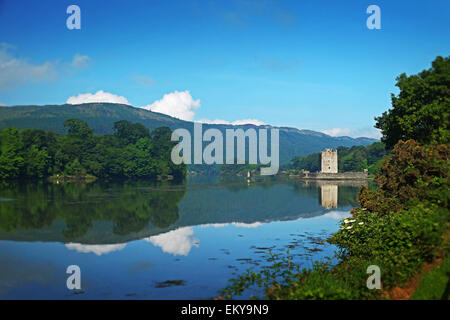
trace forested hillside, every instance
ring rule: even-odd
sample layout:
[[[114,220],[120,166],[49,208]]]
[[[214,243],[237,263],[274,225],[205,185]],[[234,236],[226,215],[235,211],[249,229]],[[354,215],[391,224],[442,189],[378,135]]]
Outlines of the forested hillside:
[[[93,129],[95,134],[113,134],[114,123],[121,120],[125,120],[135,123],[139,123],[152,130],[163,126],[168,127],[172,130],[179,128],[187,129],[193,136],[193,122],[184,121],[166,115],[127,105],[107,103],[88,103],[77,105],[68,105],[24,106],[0,107],[0,129],[10,127],[48,130],[62,134],[67,132],[67,128],[63,124],[68,119],[79,119],[84,121]],[[279,144],[280,164],[288,164],[293,157],[306,155],[323,150],[325,148],[336,148],[340,146],[369,145],[377,140],[369,138],[333,137],[320,132],[286,127],[280,127]],[[203,124],[203,132],[210,128],[218,128],[225,137],[225,129],[236,129],[240,128],[244,130],[251,128],[258,130],[260,128],[273,128],[268,125],[261,127],[249,124],[236,126],[231,125]],[[213,170],[213,166],[189,165],[189,170],[195,170],[204,173],[218,173],[217,167]]]
[[[155,178],[159,176],[173,176],[178,179],[185,177],[186,169],[185,165],[174,165],[170,158],[170,154],[174,144],[170,139],[172,131],[166,127],[161,127],[151,131],[143,125],[124,120],[116,122],[113,127],[113,135],[95,135],[92,129],[83,121],[79,119],[69,119],[64,122],[68,134],[57,134],[51,131],[45,131],[37,129],[20,129],[9,127],[0,131],[0,178],[4,180],[23,179],[39,179],[51,176],[59,176],[75,178],[84,178],[91,176],[102,178]]]

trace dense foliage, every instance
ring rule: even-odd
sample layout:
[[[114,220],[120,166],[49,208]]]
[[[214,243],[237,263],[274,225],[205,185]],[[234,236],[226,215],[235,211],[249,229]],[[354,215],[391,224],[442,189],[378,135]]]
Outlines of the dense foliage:
[[[340,259],[347,265],[356,266],[363,261],[380,266],[383,271],[383,286],[387,288],[402,284],[416,273],[425,262],[430,262],[442,245],[444,233],[448,227],[450,215],[449,211],[450,181],[450,163],[449,159],[450,151],[446,145],[432,145],[423,147],[413,140],[405,142],[401,141],[393,148],[392,155],[383,165],[382,172],[374,178],[380,186],[375,190],[362,189],[360,195],[360,208],[353,211],[353,219],[342,222],[340,231],[334,234],[330,241],[339,247]]]
[[[392,151],[392,155],[383,164],[380,174],[375,177],[378,187],[376,191],[370,191],[366,188],[362,189],[359,196],[359,201],[362,207],[381,216],[403,209],[414,207],[417,203],[425,201],[431,201],[436,203],[443,207],[448,207],[449,203],[450,192],[448,186],[450,168],[449,164],[450,152],[449,148],[445,145],[439,145],[435,144],[428,146],[422,146],[413,140],[399,141]]]
[[[433,141],[446,144],[450,142],[450,120],[449,116],[450,104],[450,56],[445,58],[441,57],[437,57],[432,63],[432,67],[417,74],[409,76],[402,74],[398,77],[396,86],[400,89],[400,93],[396,96],[392,94],[392,109],[385,112],[381,116],[376,118],[376,127],[381,129],[383,135],[382,140],[388,148],[392,148],[396,144],[398,140],[404,140],[413,139],[421,143],[427,144]]]
[[[341,146],[337,148],[338,154],[338,168],[339,172],[360,172],[367,168],[369,173],[370,174],[374,174],[379,171],[385,155],[388,154],[383,143],[377,142],[367,146],[354,146],[350,148]],[[296,157],[291,160],[291,164],[284,169],[291,170],[306,170],[311,172],[320,171],[320,153],[315,153],[301,157]]]
[[[178,179],[182,179],[185,175],[185,165],[174,165],[170,158],[170,154],[174,143],[170,141],[171,131],[168,127],[157,128],[150,133],[148,129],[140,124],[134,124],[127,121],[119,121],[114,124],[114,135],[95,135],[90,127],[84,121],[77,119],[67,119],[64,124],[67,128],[67,134],[61,135],[48,131],[29,129],[6,128],[0,131],[0,178],[4,180],[21,179],[37,179],[52,176],[69,176],[84,177],[89,174],[99,178],[153,178],[171,175]]]

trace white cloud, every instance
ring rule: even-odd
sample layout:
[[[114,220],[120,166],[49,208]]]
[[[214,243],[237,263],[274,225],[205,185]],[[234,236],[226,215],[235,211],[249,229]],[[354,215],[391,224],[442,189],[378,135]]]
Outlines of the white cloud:
[[[70,65],[75,68],[84,68],[89,66],[91,60],[89,56],[85,55],[75,54],[73,59]]]
[[[68,98],[66,102],[68,104],[74,104],[93,103],[98,102],[115,103],[131,105],[125,97],[106,92],[101,90],[92,95],[91,93],[81,94]]]
[[[192,227],[184,227],[166,233],[150,237],[145,239],[147,241],[161,248],[163,252],[169,253],[175,255],[180,255],[187,256],[193,246],[198,247],[199,241],[195,238],[194,231]]]
[[[356,138],[357,137],[365,137],[378,139],[382,136],[380,130],[370,126],[366,126],[364,127],[355,129],[343,128],[335,128],[321,131],[324,133],[328,135],[336,137],[337,136],[348,136]]]
[[[86,55],[75,54],[71,62],[65,63],[59,63],[59,61],[48,61],[41,63],[32,63],[26,58],[19,57],[14,53],[15,47],[6,43],[0,43],[0,89],[10,89],[26,85],[30,83],[37,83],[55,81],[60,75],[65,76],[70,76],[74,75],[74,71],[88,67],[91,59]]]
[[[125,248],[126,244],[116,244],[94,245],[87,245],[79,243],[68,243],[64,246],[70,250],[74,250],[81,253],[94,253],[99,256],[115,251],[119,251]]]
[[[361,128],[353,130],[351,133],[353,137],[365,137],[379,139],[382,137],[381,130],[375,128],[371,126],[366,126]]]
[[[196,122],[198,122],[208,124],[222,124],[229,125],[232,123],[230,122],[225,120],[219,119],[211,120],[205,119],[201,119]]]
[[[324,133],[331,136],[348,136],[350,133],[350,129],[348,128],[332,128],[334,129],[325,130],[321,131]]]
[[[233,125],[237,125],[252,124],[258,126],[265,125],[267,124],[263,122],[256,119],[248,119],[236,120],[232,122],[220,119],[211,120],[205,119],[201,119],[197,121],[202,123],[209,124],[218,124]]]
[[[141,107],[143,108],[152,111],[161,113],[177,118],[184,120],[191,121],[194,119],[195,113],[200,106],[200,100],[194,100],[188,90],[184,91],[175,91],[171,93],[164,95],[162,99],[158,100],[151,104]]]
[[[0,106],[4,106],[3,107],[7,105],[5,104],[0,102]]]
[[[235,125],[252,124],[258,126],[265,125],[265,123],[256,119],[244,119],[240,120],[237,120],[232,122],[231,124]]]
[[[141,108],[148,110],[165,114],[177,118],[188,121],[194,121],[195,114],[200,106],[200,99],[194,100],[189,91],[176,91],[164,95],[163,98]],[[253,124],[258,126],[261,125],[265,125],[265,123],[256,119],[247,119],[237,120],[232,122],[220,119],[210,120],[204,119],[196,121],[207,124],[221,124],[232,125]],[[150,86],[155,82],[151,78],[142,76],[134,75],[133,79],[142,85]]]
[[[56,69],[57,63],[48,61],[40,64],[33,64],[22,58],[15,57],[10,51],[13,47],[13,46],[3,43],[0,46],[0,89],[9,89],[25,85],[29,83],[45,82],[54,80],[59,76]]]

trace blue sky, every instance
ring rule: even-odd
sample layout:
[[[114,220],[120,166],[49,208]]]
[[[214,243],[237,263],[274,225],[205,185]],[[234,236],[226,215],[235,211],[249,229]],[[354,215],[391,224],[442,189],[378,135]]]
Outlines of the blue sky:
[[[91,99],[108,99],[171,114],[188,120],[219,120],[231,122],[244,119],[251,119],[274,125],[282,125],[327,132],[335,135],[374,136],[378,134],[373,128],[374,118],[390,107],[390,93],[396,93],[395,78],[403,72],[413,74],[430,67],[431,61],[438,55],[447,56],[450,52],[450,2],[445,0],[421,1],[271,1],[267,0],[189,1],[104,1],[94,0],[26,1],[0,0],[0,103],[5,105],[44,104],[62,104],[68,101],[81,102]],[[69,30],[66,26],[67,6],[77,4],[81,10],[81,30]],[[381,8],[381,30],[368,30],[366,8],[373,3]]]

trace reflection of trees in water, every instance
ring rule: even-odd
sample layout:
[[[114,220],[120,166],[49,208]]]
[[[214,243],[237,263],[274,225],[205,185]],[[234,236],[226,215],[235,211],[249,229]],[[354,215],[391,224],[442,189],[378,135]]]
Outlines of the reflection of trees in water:
[[[301,182],[297,182],[293,185],[294,187],[295,192],[299,194],[303,194],[314,198],[317,198],[318,193],[317,192],[318,188],[316,184],[305,182],[299,181]]]
[[[18,229],[37,229],[50,225],[56,217],[56,210],[49,210],[49,205],[48,201],[52,198],[53,192],[47,187],[42,184],[2,183],[0,186],[0,198],[7,199],[6,201],[0,201],[0,227],[4,230],[9,232]]]
[[[234,193],[237,193],[256,187],[264,189],[270,189],[275,185],[280,183],[276,176],[267,176],[263,177],[259,176],[256,179],[252,177],[249,181],[247,178],[240,177],[236,177],[232,178],[226,176],[224,177],[221,176],[219,179],[221,185],[225,186],[227,190],[228,190]]]
[[[341,206],[357,206],[358,204],[356,197],[354,196],[358,194],[361,183],[357,181],[346,181],[334,182],[320,181],[322,182],[314,181],[300,181],[291,184],[295,192],[295,193],[319,199],[319,204],[323,206],[321,202],[323,195],[322,189],[332,186],[336,186],[337,190],[332,190],[337,192],[337,196],[336,194],[331,201],[336,204],[332,207]],[[256,188],[269,189],[276,185],[280,182],[275,183],[270,179],[261,180],[257,182],[253,181],[247,184],[241,180],[231,182],[226,180],[221,181],[226,188],[231,192],[236,193],[247,190],[251,188]]]
[[[347,206],[358,207],[358,202],[356,197],[355,199],[355,194],[358,194],[360,187],[361,186],[338,186],[338,205],[341,206]]]
[[[141,231],[150,223],[159,228],[166,228],[178,220],[178,204],[185,194],[185,185],[172,188],[169,182],[156,183],[144,182],[104,183],[99,182],[87,184],[68,184],[58,185],[41,182],[23,184],[15,183],[0,185],[0,216],[0,228],[5,231],[10,232],[17,230],[38,229],[52,224],[55,219],[65,220],[67,228],[63,232],[64,238],[73,239],[85,235],[92,227],[93,221],[113,221],[113,233],[120,235]]]

